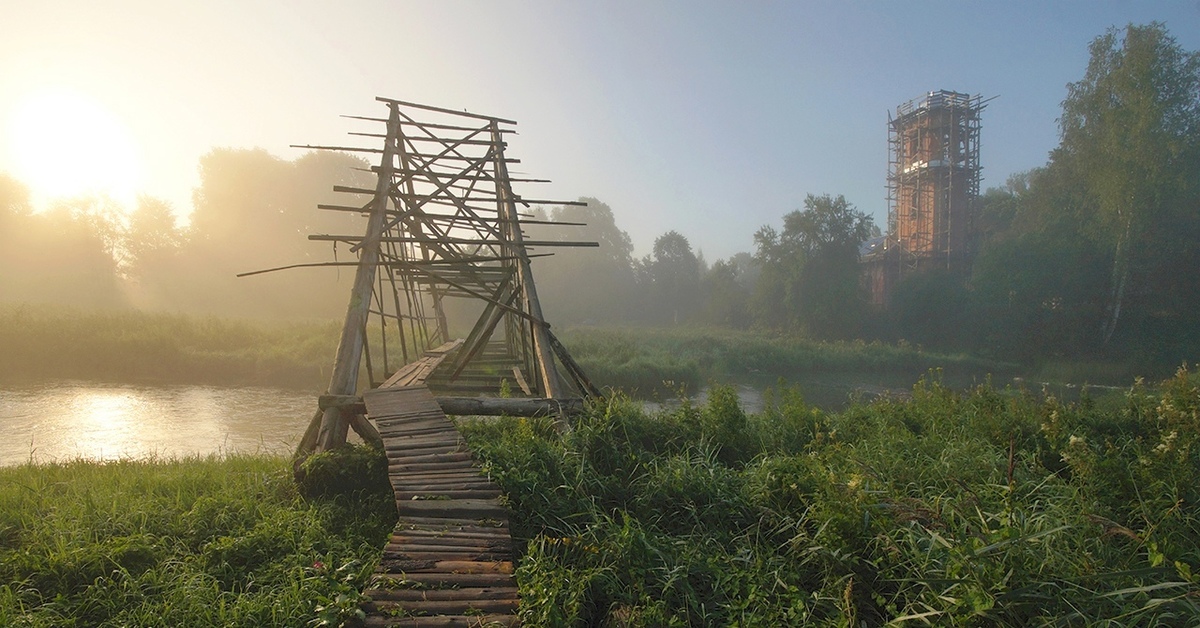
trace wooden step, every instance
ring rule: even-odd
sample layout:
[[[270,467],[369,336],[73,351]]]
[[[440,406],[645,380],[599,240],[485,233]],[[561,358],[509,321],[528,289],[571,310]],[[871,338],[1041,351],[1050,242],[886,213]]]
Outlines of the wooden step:
[[[444,416],[428,389],[414,386],[364,394],[367,412],[380,431],[388,461],[388,476],[393,488],[399,518],[394,531],[382,551],[381,562],[365,594],[366,626],[518,626],[519,593],[513,576],[512,547],[507,511],[500,503],[501,490],[480,471],[454,423]]]
[[[431,617],[388,617],[381,615],[371,615],[365,619],[363,625],[367,628],[483,628],[520,626],[519,618],[513,615],[475,615],[453,616],[446,615]]]

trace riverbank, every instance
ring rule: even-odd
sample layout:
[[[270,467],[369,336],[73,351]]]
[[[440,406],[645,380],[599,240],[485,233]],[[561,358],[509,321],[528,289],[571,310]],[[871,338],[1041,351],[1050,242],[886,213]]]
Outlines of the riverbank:
[[[1183,625],[1200,613],[1200,486],[1200,391],[1197,377],[1184,371],[1157,387],[1134,385],[1123,397],[1073,402],[981,386],[961,393],[929,379],[905,397],[858,404],[836,413],[817,410],[790,387],[771,392],[759,413],[746,414],[729,386],[710,389],[708,401],[651,413],[619,396],[592,408],[563,436],[546,420],[512,419],[460,422],[487,475],[501,485],[511,510],[525,625],[876,625],[907,620],[949,625],[1098,624]],[[379,454],[359,449],[347,460],[317,459],[301,488],[292,483],[286,458],[235,456],[203,459],[65,463],[0,469],[0,625],[47,626],[187,625],[191,626],[334,625],[349,618],[395,516]]]
[[[250,386],[269,386],[322,390],[326,385],[341,325],[333,321],[306,321],[276,322],[217,318],[130,310],[76,310],[43,306],[0,306],[0,382],[28,383],[46,380],[75,380],[132,383]]]
[[[125,383],[284,387],[305,390],[324,390],[341,328],[337,321],[266,321],[227,319],[125,310],[75,310],[33,306],[0,306],[0,382],[30,383],[48,380],[77,380]],[[773,384],[777,378],[793,381],[814,373],[887,373],[901,378],[905,389],[930,368],[942,369],[950,378],[960,373],[1013,374],[1017,366],[959,354],[932,353],[915,346],[861,342],[819,342],[792,335],[698,327],[651,328],[635,327],[610,328],[582,327],[555,330],[596,384],[647,397],[672,397],[683,391],[694,393],[711,381]]]

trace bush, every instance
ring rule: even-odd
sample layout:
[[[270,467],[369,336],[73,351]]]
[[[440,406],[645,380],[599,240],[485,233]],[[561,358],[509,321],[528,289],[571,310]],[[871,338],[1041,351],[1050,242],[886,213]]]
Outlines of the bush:
[[[301,494],[308,498],[328,497],[337,495],[391,491],[387,471],[388,462],[384,452],[380,447],[369,445],[346,445],[336,449],[311,455],[304,460],[297,475]]]

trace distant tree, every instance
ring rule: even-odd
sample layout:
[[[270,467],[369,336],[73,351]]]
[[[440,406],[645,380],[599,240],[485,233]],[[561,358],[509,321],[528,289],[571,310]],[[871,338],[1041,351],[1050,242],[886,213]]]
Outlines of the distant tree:
[[[332,186],[372,187],[372,178],[362,160],[342,153],[312,152],[288,162],[262,150],[220,149],[211,151],[200,159],[200,186],[194,191],[192,220],[180,256],[186,289],[177,289],[164,300],[164,306],[243,316],[338,317],[345,313],[352,269],[300,269],[239,279],[237,273],[299,263],[333,261],[354,261],[354,255],[326,244],[316,244],[307,240],[308,234],[321,233],[360,235],[365,225],[357,213],[316,209],[318,203],[349,205],[346,195],[332,192]]]
[[[26,216],[30,210],[30,193],[28,187],[20,181],[4,173],[0,173],[0,225],[5,225],[6,221],[16,217]],[[4,231],[0,231],[1,236]]]
[[[165,296],[178,289],[179,278],[189,275],[188,269],[181,262],[180,256],[185,240],[185,232],[176,225],[176,218],[169,203],[163,200],[142,195],[129,218],[129,223],[123,235],[121,263],[122,272],[129,283],[129,294],[134,305],[141,307],[152,307],[166,300]]]
[[[702,280],[703,294],[703,321],[709,324],[741,328],[749,327],[752,321],[749,306],[750,291],[740,277],[740,269],[734,261],[716,260],[704,275]]]
[[[20,274],[27,272],[26,261],[27,236],[25,232],[28,220],[30,192],[22,182],[6,174],[0,173],[0,301],[15,301],[19,299],[18,290]]]
[[[648,313],[658,322],[667,322],[675,324],[694,318],[700,301],[700,264],[686,237],[673,230],[658,237],[654,243],[652,255],[642,261],[643,281],[648,283],[646,293],[652,298]]]
[[[533,263],[535,282],[548,317],[557,322],[592,323],[626,321],[632,315],[635,287],[632,252],[633,246],[630,237],[617,226],[612,209],[597,198],[581,198],[588,206],[563,206],[555,208],[550,216],[551,222],[568,223],[585,223],[585,226],[552,226],[530,225],[525,229],[536,239],[597,242],[599,247],[549,249],[552,257],[536,258]]]
[[[115,257],[121,231],[123,212],[119,205],[106,197],[85,196],[69,199],[61,199],[43,211],[15,216],[14,229],[9,236],[0,238],[7,241],[0,257],[0,298],[7,301],[35,302],[86,307],[110,307],[124,304]]]
[[[969,298],[962,274],[941,268],[910,275],[901,280],[892,294],[889,309],[895,324],[895,330],[899,337],[928,347],[941,348],[955,348],[963,346],[968,320]]]
[[[1128,311],[1139,325],[1163,307],[1177,308],[1182,298],[1193,306],[1197,303],[1196,243],[1200,225],[1200,53],[1184,51],[1161,22],[1143,26],[1129,25],[1122,31],[1112,29],[1092,42],[1087,70],[1082,80],[1070,84],[1060,120],[1062,143],[1052,154],[1051,168],[1065,169],[1080,182],[1086,193],[1086,202],[1077,207],[1079,223],[1087,236],[1112,252],[1111,276],[1103,334],[1106,344]]]
[[[864,306],[859,278],[858,249],[871,234],[873,223],[871,217],[859,211],[840,195],[835,198],[828,195],[816,196],[809,194],[804,201],[805,209],[785,214],[783,230],[778,232],[766,225],[755,234],[756,258],[763,270],[755,290],[756,313],[762,323],[771,326],[785,325],[803,329],[816,336],[841,337],[855,334]]]

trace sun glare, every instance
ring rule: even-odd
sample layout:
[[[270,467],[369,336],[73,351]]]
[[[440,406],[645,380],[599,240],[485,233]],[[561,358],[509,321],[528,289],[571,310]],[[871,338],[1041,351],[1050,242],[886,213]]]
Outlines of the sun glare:
[[[8,132],[10,157],[15,169],[14,175],[28,185],[37,201],[88,194],[104,194],[128,205],[132,204],[140,184],[141,168],[137,148],[124,124],[103,106],[87,96],[70,90],[56,89],[32,94],[20,102],[13,110],[8,121]]]

